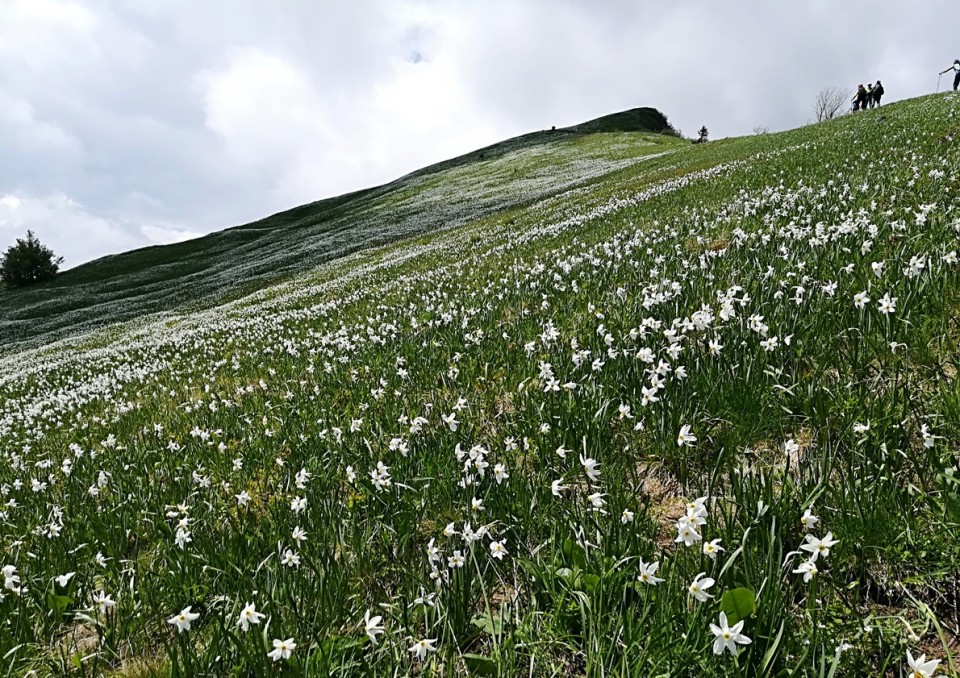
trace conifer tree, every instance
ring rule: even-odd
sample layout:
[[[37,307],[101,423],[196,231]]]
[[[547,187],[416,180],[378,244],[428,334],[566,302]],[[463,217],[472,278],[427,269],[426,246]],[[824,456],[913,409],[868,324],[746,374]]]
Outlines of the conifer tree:
[[[15,244],[10,246],[0,259],[0,279],[12,286],[19,287],[33,284],[53,278],[59,270],[59,266],[63,261],[63,257],[57,257],[50,248],[42,244],[32,231],[28,230],[25,238],[18,238]]]

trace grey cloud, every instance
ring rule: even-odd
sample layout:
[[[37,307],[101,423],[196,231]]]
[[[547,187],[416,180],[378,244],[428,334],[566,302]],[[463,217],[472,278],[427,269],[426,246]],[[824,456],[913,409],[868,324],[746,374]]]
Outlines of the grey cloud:
[[[849,87],[882,77],[891,100],[931,92],[938,72],[956,57],[953,1],[931,0],[914,3],[867,0],[780,2],[733,0],[720,3],[551,0],[468,2],[369,0],[362,2],[135,0],[8,0],[0,7],[0,197],[16,196],[23,205],[16,222],[0,203],[0,240],[11,241],[25,224],[50,235],[71,265],[99,255],[241,223],[293,205],[385,181],[418,167],[520,133],[583,120],[638,105],[657,106],[688,134],[707,123],[714,137],[748,133],[756,124],[782,130],[809,122],[813,97],[823,85]]]

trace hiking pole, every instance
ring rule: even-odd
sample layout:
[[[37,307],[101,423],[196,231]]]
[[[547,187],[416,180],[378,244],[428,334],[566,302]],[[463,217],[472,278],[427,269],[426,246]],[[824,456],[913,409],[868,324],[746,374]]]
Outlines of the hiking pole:
[[[942,77],[942,73],[941,72],[938,76],[937,94],[939,93],[939,88],[941,81]]]

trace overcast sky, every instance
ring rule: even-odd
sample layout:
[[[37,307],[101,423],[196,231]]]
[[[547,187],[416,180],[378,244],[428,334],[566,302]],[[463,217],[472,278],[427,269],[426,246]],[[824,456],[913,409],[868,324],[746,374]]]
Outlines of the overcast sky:
[[[758,125],[779,131],[811,120],[811,102],[820,87],[883,80],[889,101],[935,91],[938,73],[960,56],[957,0],[657,0],[0,0],[0,248],[31,228],[72,266],[105,254],[180,239],[250,221],[288,207],[390,180],[430,163],[528,131],[566,125],[636,106],[657,106],[688,136],[705,123],[713,137],[748,134]]]

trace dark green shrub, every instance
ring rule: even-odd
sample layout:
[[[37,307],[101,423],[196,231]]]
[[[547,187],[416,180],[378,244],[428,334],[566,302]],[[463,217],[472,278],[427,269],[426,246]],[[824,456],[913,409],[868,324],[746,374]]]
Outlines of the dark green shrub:
[[[14,245],[10,246],[0,259],[0,280],[11,286],[24,286],[48,280],[54,277],[59,270],[59,266],[63,261],[63,257],[57,257],[51,249],[41,243],[32,232],[28,230],[25,238],[19,238]]]

